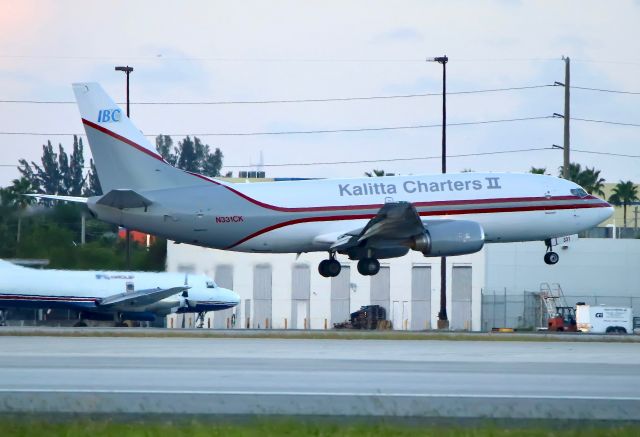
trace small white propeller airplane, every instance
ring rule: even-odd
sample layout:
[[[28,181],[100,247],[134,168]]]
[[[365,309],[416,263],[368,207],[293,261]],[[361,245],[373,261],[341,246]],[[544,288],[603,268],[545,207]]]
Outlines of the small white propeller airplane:
[[[78,83],[73,87],[104,195],[90,198],[49,195],[38,195],[48,198],[85,203],[91,212],[101,220],[186,243],[227,250],[268,253],[328,252],[328,258],[319,264],[319,273],[326,277],[338,276],[341,267],[336,254],[343,254],[358,262],[358,271],[364,275],[375,275],[380,269],[379,259],[403,256],[410,250],[420,251],[426,256],[451,256],[477,252],[487,243],[544,240],[547,249],[544,259],[547,264],[556,264],[559,258],[552,250],[551,239],[577,233],[597,225],[612,215],[613,209],[608,203],[590,194],[571,181],[543,175],[492,173],[472,173],[400,176],[377,178],[335,179],[235,184],[180,170],[168,164],[97,83]]]
[[[152,321],[158,316],[164,316],[171,313],[197,313],[200,320],[205,312],[222,310],[236,306],[240,300],[239,295],[230,290],[219,287],[212,279],[204,275],[196,275],[176,273],[46,270],[35,269],[18,266],[0,259],[0,310],[15,308],[36,308],[45,309],[62,308],[77,311],[80,316],[77,326],[84,326],[84,320],[113,320],[119,325],[123,320]]]

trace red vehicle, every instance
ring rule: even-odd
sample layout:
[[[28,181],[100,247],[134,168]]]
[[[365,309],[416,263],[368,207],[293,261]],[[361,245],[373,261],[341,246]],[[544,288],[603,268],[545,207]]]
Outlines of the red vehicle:
[[[573,332],[577,332],[577,328],[575,308],[567,306],[562,306],[560,307],[556,307],[556,313],[554,317],[549,317],[548,322],[548,330],[550,331]]]

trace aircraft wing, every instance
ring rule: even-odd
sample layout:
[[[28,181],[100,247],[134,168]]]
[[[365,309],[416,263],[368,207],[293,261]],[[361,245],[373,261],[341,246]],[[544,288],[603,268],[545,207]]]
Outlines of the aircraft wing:
[[[394,202],[392,203],[386,203],[366,225],[364,228],[353,230],[339,236],[331,246],[332,250],[340,251],[347,250],[352,247],[376,241],[386,241],[406,240],[417,235],[424,233],[425,228],[414,206],[408,202]]]
[[[191,288],[187,286],[182,286],[180,287],[147,289],[131,292],[125,292],[109,296],[101,299],[96,302],[96,305],[101,308],[110,309],[125,309],[128,307],[138,307],[152,304],[163,299],[183,292]]]
[[[87,203],[88,199],[89,198],[83,197],[70,196],[60,195],[38,194],[24,194],[25,196],[37,198],[42,199],[48,199],[55,200],[72,202],[79,203]]]

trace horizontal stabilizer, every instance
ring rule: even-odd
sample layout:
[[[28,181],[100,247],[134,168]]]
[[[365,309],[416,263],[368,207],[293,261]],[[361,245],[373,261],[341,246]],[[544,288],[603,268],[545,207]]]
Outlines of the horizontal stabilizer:
[[[96,302],[96,306],[104,308],[107,307],[112,308],[125,309],[128,307],[135,307],[149,305],[163,299],[183,292],[191,288],[187,286],[182,286],[180,287],[174,287],[166,289],[159,288],[120,293],[101,299]]]
[[[79,203],[87,203],[88,198],[84,197],[69,196],[61,195],[39,194],[24,194],[25,196],[32,197],[40,199],[48,199],[61,201],[65,201]]]
[[[96,204],[98,204],[120,209],[131,208],[147,207],[153,203],[152,201],[139,194],[132,190],[124,189],[116,189],[110,191],[99,199]]]

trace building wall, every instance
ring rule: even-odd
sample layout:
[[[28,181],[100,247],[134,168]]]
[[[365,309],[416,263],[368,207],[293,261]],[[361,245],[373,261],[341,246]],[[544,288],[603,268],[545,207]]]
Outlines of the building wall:
[[[640,296],[640,239],[580,239],[562,247],[553,249],[560,255],[560,262],[554,266],[545,265],[542,260],[545,250],[544,245],[540,242],[494,244],[485,246],[487,261],[485,265],[486,273],[486,281],[485,290],[501,292],[506,288],[506,294],[520,294],[524,291],[539,291],[541,283],[560,284],[565,295],[582,296],[586,295],[615,296]]]
[[[292,276],[295,265],[308,265],[310,273],[309,302],[308,307],[309,329],[331,328],[336,319],[332,320],[331,307],[331,279],[321,277],[317,271],[317,264],[326,257],[326,253],[292,254],[253,254],[216,250],[168,242],[167,271],[193,271],[214,276],[218,265],[233,265],[233,289],[243,298],[239,309],[235,310],[242,320],[236,327],[245,327],[247,317],[251,318],[251,326],[254,326],[255,310],[253,277],[255,268],[259,264],[270,265],[272,269],[272,307],[270,327],[277,329],[293,328]],[[388,267],[388,285],[377,290],[387,290],[389,296],[384,298],[388,319],[396,318],[394,329],[422,329],[436,327],[440,303],[440,258],[427,258],[417,252],[410,252],[407,256],[381,261],[382,267]],[[456,325],[462,328],[479,330],[481,325],[481,293],[485,272],[483,251],[473,255],[448,258],[447,293],[450,321],[452,316],[452,272],[456,266],[472,266],[471,279],[471,314],[466,316]],[[372,304],[371,293],[372,285],[383,278],[362,276],[357,271],[356,262],[339,255],[339,261],[350,268],[350,277],[342,279],[349,284],[349,312],[357,311],[361,306]],[[412,273],[414,265],[430,267],[429,305],[420,304],[429,313],[420,318],[417,325],[411,320],[419,309],[412,308]],[[248,299],[251,312],[247,315],[244,310]],[[220,327],[223,323],[216,323],[214,318],[214,325]],[[265,328],[262,320],[259,328]],[[262,312],[258,315],[263,318]]]

